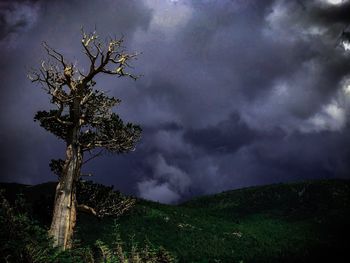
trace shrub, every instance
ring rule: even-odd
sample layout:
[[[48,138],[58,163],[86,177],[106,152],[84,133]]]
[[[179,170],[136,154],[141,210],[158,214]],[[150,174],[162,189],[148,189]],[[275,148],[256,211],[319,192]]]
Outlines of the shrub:
[[[96,240],[95,247],[97,250],[98,257],[101,261],[98,262],[115,263],[171,263],[175,262],[175,258],[166,250],[162,247],[154,247],[151,243],[147,241],[145,245],[141,247],[131,239],[131,246],[130,251],[127,251],[125,243],[121,240],[119,232],[118,226],[119,225],[115,224],[112,232],[113,240],[114,240],[111,247],[105,244],[102,240]]]
[[[0,257],[3,262],[31,262],[40,263],[55,262],[60,252],[52,246],[52,241],[48,236],[46,231],[30,219],[26,211],[26,205],[23,198],[20,195],[12,208],[7,200],[3,197],[2,190],[0,193],[0,241],[1,245],[0,250]]]
[[[170,263],[174,262],[174,258],[163,247],[155,248],[150,244],[146,244],[143,248],[139,248],[137,244],[133,243],[129,251],[121,240],[117,226],[116,224],[112,233],[114,242],[109,246],[100,240],[97,240],[92,248],[83,246],[75,242],[72,249],[66,251],[62,251],[53,247],[53,241],[48,235],[47,230],[42,227],[35,221],[31,219],[27,211],[28,207],[22,196],[19,196],[12,207],[0,191],[0,262],[15,263],[78,263],[154,263]]]

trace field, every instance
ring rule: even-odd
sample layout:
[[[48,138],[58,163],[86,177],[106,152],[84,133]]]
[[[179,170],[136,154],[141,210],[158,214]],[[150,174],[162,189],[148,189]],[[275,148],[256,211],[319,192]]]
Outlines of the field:
[[[209,196],[199,197],[179,205],[166,205],[144,200],[137,200],[136,206],[127,214],[118,219],[106,218],[101,220],[85,214],[78,214],[76,237],[83,246],[92,246],[98,238],[107,244],[112,244],[114,238],[112,234],[114,228],[118,228],[123,241],[129,244],[141,244],[150,243],[156,246],[162,246],[176,256],[178,262],[320,262],[350,262],[349,250],[350,224],[350,182],[346,180],[319,180],[288,184],[278,184],[240,189]],[[14,200],[16,193],[23,193],[26,200],[30,202],[34,216],[42,225],[47,226],[50,221],[50,203],[55,185],[50,183],[30,187],[16,184],[4,184],[0,185],[7,190],[6,197],[10,200]]]

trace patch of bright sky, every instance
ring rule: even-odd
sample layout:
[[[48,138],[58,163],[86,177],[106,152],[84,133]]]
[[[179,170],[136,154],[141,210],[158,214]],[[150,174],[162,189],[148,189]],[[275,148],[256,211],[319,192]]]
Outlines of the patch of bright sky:
[[[161,0],[145,0],[146,4],[153,10],[153,17],[151,23],[151,29],[159,30],[168,32],[173,31],[177,28],[186,25],[192,15],[192,11],[191,7],[182,1],[176,0],[171,0],[167,1]]]
[[[350,96],[350,84],[347,85],[346,84],[343,88],[343,92],[344,90],[345,95]]]
[[[350,49],[350,41],[343,41],[342,43],[343,47],[345,50],[345,51],[349,51]]]
[[[345,125],[346,121],[346,113],[344,109],[339,104],[335,102],[333,102],[323,108],[321,113],[318,113],[317,115],[310,119],[310,121],[314,126],[314,130],[318,131],[325,130],[338,131],[342,129]]]
[[[322,2],[327,4],[334,5],[340,5],[347,2],[349,0],[321,0]]]
[[[350,109],[350,78],[343,81],[342,88],[333,100],[328,104],[323,107],[320,112],[317,113],[309,119],[307,121],[301,128],[301,131],[308,132],[320,131],[324,130],[339,131],[345,127]]]
[[[326,28],[319,25],[311,25],[305,26],[302,20],[291,23],[290,16],[289,17],[290,8],[282,1],[278,2],[275,2],[271,11],[266,17],[267,27],[262,32],[268,37],[273,37],[285,42],[290,41],[292,42],[301,38],[307,38],[311,36],[316,36],[323,35],[327,31]],[[302,18],[304,15],[304,11],[300,7],[299,11],[302,11],[301,16]],[[326,0],[318,0],[323,2]],[[288,30],[285,29],[288,28]]]

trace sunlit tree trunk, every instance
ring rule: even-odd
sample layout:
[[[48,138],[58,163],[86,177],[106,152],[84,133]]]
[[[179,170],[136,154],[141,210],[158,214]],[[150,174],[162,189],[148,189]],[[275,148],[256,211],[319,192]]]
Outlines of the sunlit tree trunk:
[[[57,186],[56,191],[55,200],[52,223],[49,232],[54,237],[54,245],[63,249],[64,250],[71,247],[72,244],[73,232],[76,222],[76,211],[77,207],[76,196],[76,184],[79,179],[82,162],[82,152],[80,148],[78,139],[80,129],[78,120],[76,120],[79,116],[79,101],[77,101],[71,110],[71,115],[76,125],[70,131],[69,137],[67,141],[66,158],[61,177]]]
[[[74,147],[72,144],[67,147],[67,153],[64,170],[56,189],[55,201],[53,215],[53,219],[51,224],[50,233],[54,239],[54,245],[60,247],[64,249],[71,247],[71,242],[73,234],[73,230],[75,225],[76,219],[76,182],[80,173],[81,159],[78,147]]]

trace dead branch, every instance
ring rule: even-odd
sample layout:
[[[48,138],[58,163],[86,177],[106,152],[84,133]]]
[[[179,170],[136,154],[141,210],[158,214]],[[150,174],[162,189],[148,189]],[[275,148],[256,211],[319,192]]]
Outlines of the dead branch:
[[[103,151],[103,150],[102,148],[99,152],[93,155],[83,162],[83,164],[84,164],[92,160],[97,157],[102,155]]]
[[[43,46],[49,56],[53,58],[59,62],[60,62],[64,69],[65,68],[67,67],[66,61],[65,63],[63,55],[52,48],[45,42],[43,42]]]
[[[88,206],[83,204],[79,204],[78,206],[77,204],[77,209],[78,211],[94,215],[94,216],[98,216],[96,211],[92,208]]]
[[[99,39],[98,35],[94,32],[90,34],[86,34],[82,28],[82,43],[84,51],[91,63],[89,73],[86,75],[82,75],[83,79],[82,80],[83,83],[87,83],[92,80],[95,75],[101,72],[107,74],[114,75],[118,75],[119,77],[126,76],[135,80],[140,77],[126,72],[125,73],[125,68],[131,66],[127,63],[132,59],[136,59],[136,57],[140,53],[128,54],[120,50],[123,41],[122,37],[121,39],[112,38],[106,43],[102,43]],[[111,69],[106,67],[110,64],[118,65],[113,69]],[[99,61],[98,66],[97,61]]]

